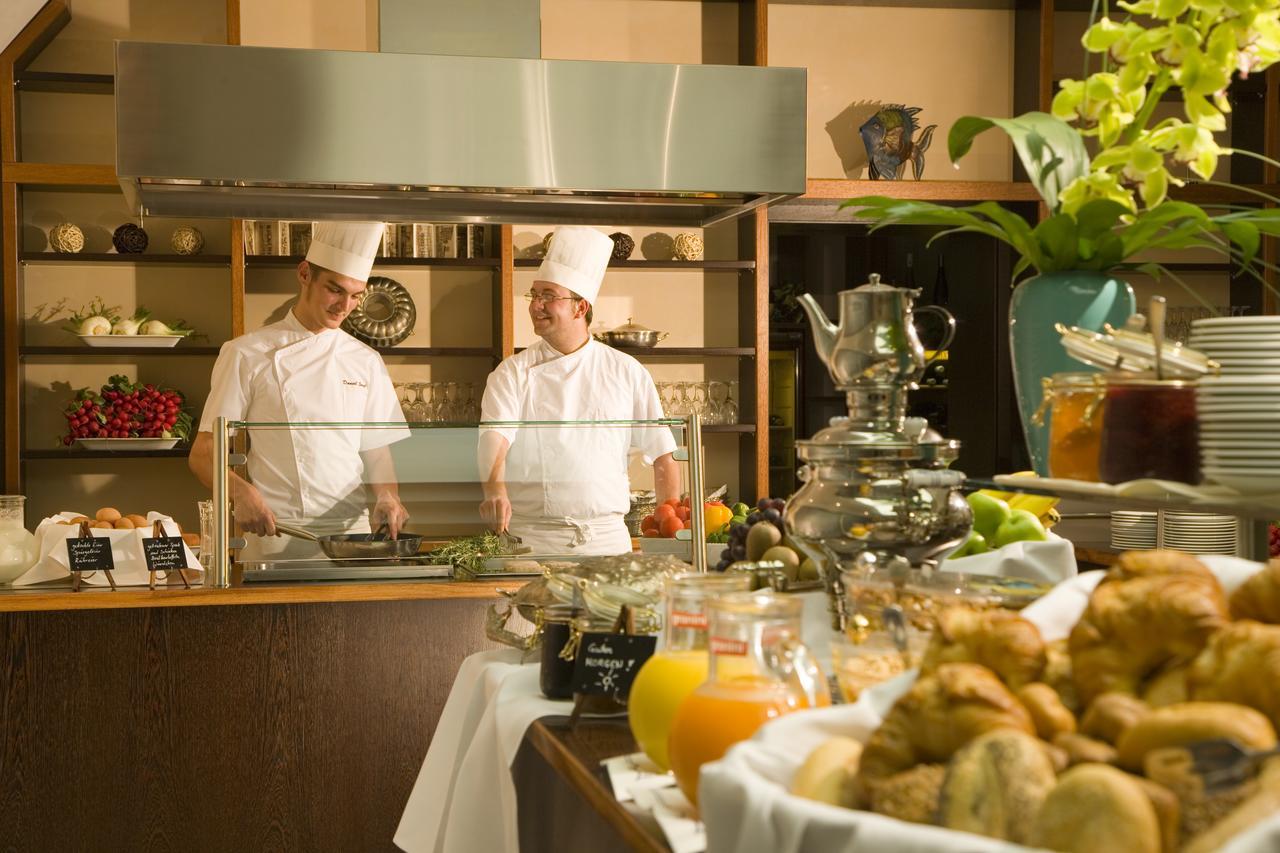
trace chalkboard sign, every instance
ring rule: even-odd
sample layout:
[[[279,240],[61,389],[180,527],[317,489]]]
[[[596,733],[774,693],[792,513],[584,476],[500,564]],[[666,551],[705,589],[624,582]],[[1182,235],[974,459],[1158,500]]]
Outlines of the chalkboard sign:
[[[114,570],[114,562],[111,547],[111,540],[107,537],[91,537],[89,538],[70,538],[66,540],[69,560],[69,568],[72,573]]]
[[[186,559],[182,537],[156,537],[144,538],[142,542],[147,569],[151,572],[181,569],[186,567]]]
[[[573,693],[584,695],[609,695],[620,701],[625,701],[635,677],[644,662],[654,654],[657,637],[645,635],[633,635],[614,633],[585,633],[581,638],[572,681]]]

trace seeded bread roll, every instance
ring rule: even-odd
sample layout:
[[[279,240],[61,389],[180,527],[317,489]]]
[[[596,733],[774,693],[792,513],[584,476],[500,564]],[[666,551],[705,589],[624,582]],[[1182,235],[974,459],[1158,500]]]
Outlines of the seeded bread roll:
[[[1122,851],[1126,853],[1161,853],[1160,825],[1154,807],[1135,778],[1113,767],[1099,764],[1083,764],[1066,771],[1049,793],[1035,820],[1029,839],[1030,846],[1068,853],[1098,853],[1102,851]]]
[[[1234,739],[1246,747],[1265,750],[1276,746],[1276,734],[1267,717],[1254,709],[1238,704],[1222,702],[1189,702],[1153,710],[1125,732],[1117,742],[1118,762],[1121,767],[1139,772],[1143,769],[1145,756],[1152,750],[1218,738]]]
[[[942,788],[938,821],[946,827],[1019,843],[1026,841],[1035,818],[1045,798],[1057,781],[1054,768],[1041,741],[1030,735],[1012,730],[997,730],[981,735],[957,751],[948,764]]]
[[[940,764],[919,764],[914,767],[877,782],[870,790],[870,804],[872,811],[901,820],[924,824],[936,824],[941,790],[946,769]]]

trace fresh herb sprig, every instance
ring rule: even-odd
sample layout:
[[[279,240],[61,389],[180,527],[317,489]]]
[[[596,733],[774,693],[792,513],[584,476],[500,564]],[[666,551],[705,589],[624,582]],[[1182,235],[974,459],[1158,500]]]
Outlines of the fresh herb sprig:
[[[505,553],[500,538],[491,531],[480,535],[455,539],[430,551],[429,556],[437,562],[447,562],[454,565],[459,575],[466,578],[471,578],[483,572],[483,564],[488,558]]]

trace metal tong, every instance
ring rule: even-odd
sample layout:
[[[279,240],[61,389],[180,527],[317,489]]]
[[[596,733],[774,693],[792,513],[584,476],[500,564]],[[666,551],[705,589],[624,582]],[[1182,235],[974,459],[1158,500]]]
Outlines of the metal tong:
[[[1269,757],[1280,756],[1280,747],[1267,750],[1251,750],[1232,739],[1220,738],[1186,744],[1185,748],[1190,757],[1192,771],[1200,777],[1204,785],[1204,794],[1210,795],[1247,781],[1255,775],[1260,764]]]
[[[532,549],[522,545],[522,538],[511,533],[505,528],[497,534],[503,552],[510,555],[515,555],[529,553]]]

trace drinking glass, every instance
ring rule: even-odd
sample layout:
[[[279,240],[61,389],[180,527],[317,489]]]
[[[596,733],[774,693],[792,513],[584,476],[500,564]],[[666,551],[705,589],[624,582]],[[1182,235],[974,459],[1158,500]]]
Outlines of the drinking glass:
[[[689,407],[691,413],[697,413],[707,423],[707,390],[706,383],[702,382],[690,382],[688,385],[688,391],[691,397]]]
[[[462,404],[461,389],[459,383],[455,381],[445,382],[445,416],[441,419],[446,422],[461,422],[465,420],[465,416],[462,410]]]
[[[707,423],[715,425],[728,424],[729,422],[726,416],[726,403],[728,399],[728,386],[724,381],[712,380],[708,382],[708,393],[709,403],[707,419]]]
[[[740,416],[738,404],[736,402],[738,381],[728,381],[728,397],[724,406],[724,416],[723,423],[728,424],[735,425],[739,423]]]
[[[212,571],[214,554],[213,540],[214,532],[214,508],[212,500],[202,500],[197,502],[200,530],[200,547],[199,560],[201,565],[206,572]]]
[[[424,387],[428,387],[431,383],[423,383],[419,382],[412,385],[417,395],[411,407],[413,414],[412,421],[422,423],[430,422],[432,419],[432,407],[430,402],[423,399],[422,392]]]

